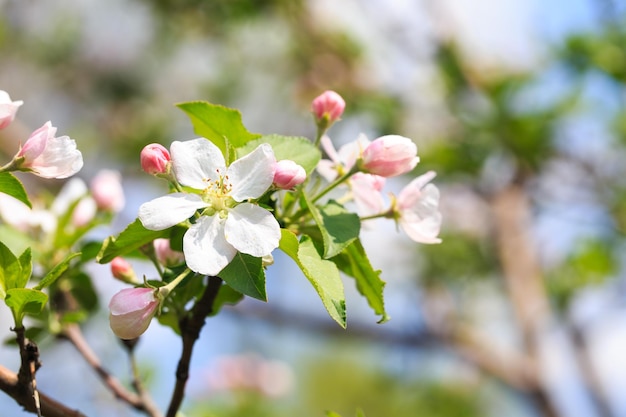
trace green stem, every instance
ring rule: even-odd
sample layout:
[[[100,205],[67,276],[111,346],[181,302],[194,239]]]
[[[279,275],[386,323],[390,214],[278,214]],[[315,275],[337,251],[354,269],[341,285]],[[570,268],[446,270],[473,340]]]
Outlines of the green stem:
[[[170,292],[174,290],[183,280],[185,278],[192,272],[188,267],[183,272],[166,285],[158,289],[160,296],[164,299],[168,296]]]
[[[352,169],[331,183],[316,196],[311,200],[312,204],[316,202],[322,197],[344,182],[360,170],[355,165]]]

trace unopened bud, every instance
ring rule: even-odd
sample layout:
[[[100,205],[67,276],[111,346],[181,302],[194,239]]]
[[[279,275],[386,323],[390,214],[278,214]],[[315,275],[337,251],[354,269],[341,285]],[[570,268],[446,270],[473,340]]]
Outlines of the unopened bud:
[[[281,160],[275,163],[275,170],[273,182],[276,187],[287,190],[292,188],[302,183],[306,178],[306,172],[303,167],[291,160]]]
[[[148,327],[159,306],[159,302],[155,295],[155,290],[151,288],[127,288],[120,291],[113,296],[109,304],[110,314],[110,326],[113,331],[119,338],[127,340],[136,338],[143,334]]]
[[[388,135],[379,138],[371,142],[364,150],[358,167],[364,172],[385,177],[391,177],[403,174],[412,170],[420,160],[417,156],[417,146],[408,138],[396,135]]]
[[[331,90],[327,90],[312,101],[311,110],[315,118],[317,125],[325,129],[341,118],[345,108],[345,101],[339,94]]]
[[[169,169],[169,165],[171,158],[169,151],[163,146],[156,143],[145,146],[141,152],[140,157],[141,166],[144,171],[149,174],[154,175],[167,173]]]
[[[131,264],[123,258],[118,256],[114,258],[111,262],[111,272],[114,277],[119,280],[125,282],[130,283],[134,283],[137,281],[135,273]]]
[[[163,265],[169,267],[177,265],[184,261],[184,256],[183,252],[172,250],[170,244],[170,240],[165,238],[159,238],[155,239],[153,243],[157,260]]]

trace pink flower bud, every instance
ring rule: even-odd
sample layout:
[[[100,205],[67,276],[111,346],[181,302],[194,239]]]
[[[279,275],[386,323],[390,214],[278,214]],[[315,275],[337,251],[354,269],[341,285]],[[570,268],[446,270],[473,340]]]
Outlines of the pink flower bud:
[[[155,290],[150,288],[128,288],[120,291],[113,296],[109,304],[110,314],[110,326],[113,331],[119,338],[127,340],[134,339],[140,336],[148,327],[152,318],[155,314],[160,303],[155,296]]]
[[[153,245],[154,243],[155,253],[158,261],[163,265],[169,267],[177,265],[184,261],[184,256],[183,252],[172,250],[170,244],[170,239],[160,238],[154,240]]]
[[[322,124],[326,128],[336,121],[339,120],[345,109],[345,101],[339,94],[331,90],[327,90],[312,101],[311,110],[318,124]]]
[[[141,168],[147,173],[153,175],[167,173],[168,169],[168,165],[171,160],[170,152],[162,145],[155,143],[154,144],[150,144],[144,147],[140,155]]]
[[[387,135],[379,138],[371,142],[364,150],[359,165],[360,169],[368,173],[385,177],[393,177],[410,171],[416,166],[419,161],[419,157],[417,157],[417,146],[410,139],[396,135]]]
[[[297,185],[301,184],[306,178],[306,172],[303,167],[291,160],[282,160],[275,163],[275,170],[273,182],[275,186],[281,189],[291,189]]]
[[[113,259],[110,264],[111,270],[112,275],[117,279],[121,281],[131,283],[136,281],[136,276],[133,269],[132,265],[127,261],[123,258],[118,256]]]
[[[0,129],[7,127],[14,119],[18,109],[23,103],[23,101],[11,101],[10,97],[8,93],[0,89]]]
[[[50,120],[41,127],[33,132],[24,145],[18,152],[15,158],[24,158],[19,163],[18,169],[32,171],[34,174],[44,178],[66,178],[73,175],[81,169],[83,165],[83,161],[81,151],[77,150],[75,141],[66,136],[55,137],[56,132],[56,128],[52,126]]]
[[[93,220],[95,216],[97,211],[97,207],[96,203],[94,199],[88,196],[86,196],[80,200],[73,210],[71,220],[72,225],[76,227],[83,227]]]
[[[119,172],[110,170],[102,170],[93,178],[90,184],[91,193],[99,209],[116,213],[121,211],[125,204],[125,199],[123,189],[121,183],[121,176]]]

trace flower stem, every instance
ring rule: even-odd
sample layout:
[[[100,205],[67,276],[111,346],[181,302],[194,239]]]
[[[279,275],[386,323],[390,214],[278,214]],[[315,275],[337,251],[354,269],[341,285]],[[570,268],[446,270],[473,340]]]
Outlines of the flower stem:
[[[170,292],[174,290],[182,281],[185,278],[192,272],[188,267],[183,272],[166,285],[162,287],[159,287],[158,292],[160,296],[163,300],[168,296]]]

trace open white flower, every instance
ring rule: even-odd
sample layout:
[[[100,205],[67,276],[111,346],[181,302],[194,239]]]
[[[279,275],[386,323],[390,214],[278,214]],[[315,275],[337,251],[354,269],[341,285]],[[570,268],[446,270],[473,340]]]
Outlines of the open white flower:
[[[183,250],[188,267],[195,272],[207,275],[217,275],[234,257],[238,251],[257,257],[269,255],[278,245],[280,237],[280,226],[272,214],[267,210],[248,201],[262,196],[273,183],[275,158],[270,144],[262,144],[249,154],[235,161],[227,168],[220,149],[206,139],[201,138],[183,142],[173,142],[170,149],[174,175],[180,184],[195,189],[198,193],[179,192],[160,197],[143,204],[139,210],[139,219],[148,230],[164,230],[190,218],[201,208],[200,216],[194,219],[183,239]]]

